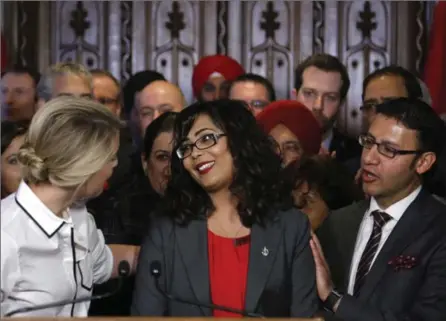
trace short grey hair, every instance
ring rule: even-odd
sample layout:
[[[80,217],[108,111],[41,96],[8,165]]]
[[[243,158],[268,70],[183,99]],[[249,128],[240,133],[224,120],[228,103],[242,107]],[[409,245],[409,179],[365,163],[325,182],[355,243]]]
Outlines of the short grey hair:
[[[47,85],[52,82],[50,80],[49,82],[46,75],[43,75],[40,79],[37,85],[36,90],[37,95],[39,99],[43,100],[45,102],[49,101],[51,99],[52,93],[51,87]]]
[[[51,66],[42,76],[37,87],[37,91],[38,97],[46,101],[50,100],[52,96],[54,83],[54,78],[58,76],[62,76],[69,75],[76,76],[84,80],[87,86],[93,91],[93,82],[92,75],[86,67],[81,64],[68,62],[63,62]]]

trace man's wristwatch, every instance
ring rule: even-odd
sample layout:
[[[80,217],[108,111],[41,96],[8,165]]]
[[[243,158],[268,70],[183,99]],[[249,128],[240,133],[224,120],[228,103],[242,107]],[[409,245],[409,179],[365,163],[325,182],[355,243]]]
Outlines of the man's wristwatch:
[[[335,306],[338,301],[342,298],[342,294],[333,289],[329,295],[323,303],[325,309],[331,312],[333,312]]]

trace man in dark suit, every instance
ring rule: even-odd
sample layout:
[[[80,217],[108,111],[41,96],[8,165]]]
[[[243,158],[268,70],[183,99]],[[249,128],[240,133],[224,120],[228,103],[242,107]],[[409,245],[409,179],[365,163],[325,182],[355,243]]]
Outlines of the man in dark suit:
[[[316,54],[309,57],[299,64],[295,72],[295,84],[292,94],[296,100],[300,102],[310,109],[318,120],[323,130],[323,138],[322,149],[331,154],[335,154],[335,158],[340,162],[344,162],[359,155],[361,150],[359,145],[356,140],[342,133],[334,126],[342,104],[345,100],[350,86],[349,76],[346,68],[338,58],[327,54]]]
[[[315,260],[319,298],[337,320],[353,321],[410,320],[424,321],[443,320],[446,316],[446,206],[428,193],[423,186],[427,175],[434,165],[442,147],[443,124],[430,106],[416,99],[401,98],[376,106],[377,113],[367,133],[359,138],[363,149],[361,163],[363,171],[362,178],[364,192],[371,196],[370,200],[361,202],[332,213],[318,231],[320,243],[315,235],[310,242]]]

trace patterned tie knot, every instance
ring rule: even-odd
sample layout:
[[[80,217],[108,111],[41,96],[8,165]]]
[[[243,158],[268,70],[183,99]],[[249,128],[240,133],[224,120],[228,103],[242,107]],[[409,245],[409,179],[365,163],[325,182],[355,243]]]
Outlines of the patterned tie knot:
[[[384,212],[376,210],[372,212],[373,217],[376,224],[381,228],[389,221],[393,218],[388,214]]]

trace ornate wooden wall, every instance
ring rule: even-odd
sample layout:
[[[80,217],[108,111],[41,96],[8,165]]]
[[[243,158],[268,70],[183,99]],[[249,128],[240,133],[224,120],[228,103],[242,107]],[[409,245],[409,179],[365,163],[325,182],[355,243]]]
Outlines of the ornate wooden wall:
[[[280,98],[288,97],[294,81],[293,69],[302,59],[316,52],[326,52],[340,57],[349,70],[352,84],[345,108],[340,116],[339,125],[353,134],[360,130],[361,124],[358,109],[361,101],[362,81],[365,76],[375,69],[391,63],[397,63],[417,72],[422,69],[425,44],[431,4],[422,2],[395,1],[269,1],[162,1],[113,1],[107,2],[85,1],[29,2],[19,1],[4,2],[4,31],[9,41],[13,45],[15,60],[37,67],[41,70],[58,61],[79,61],[91,68],[107,68],[123,83],[134,72],[147,68],[159,70],[182,88],[188,100],[192,101],[191,77],[194,64],[204,55],[219,53],[228,54],[241,62],[247,70],[264,75],[273,82]]]

